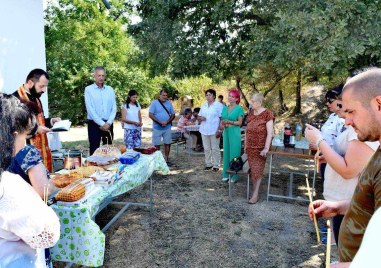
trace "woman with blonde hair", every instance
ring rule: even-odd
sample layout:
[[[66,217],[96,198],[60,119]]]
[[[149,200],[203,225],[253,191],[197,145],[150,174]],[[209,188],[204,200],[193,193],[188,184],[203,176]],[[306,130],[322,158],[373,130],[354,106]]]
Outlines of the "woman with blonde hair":
[[[250,173],[253,187],[252,188],[252,194],[248,202],[250,204],[255,204],[259,198],[259,189],[261,182],[266,161],[266,157],[271,145],[273,133],[273,128],[274,116],[271,111],[264,107],[264,96],[260,93],[255,93],[250,97],[251,105],[251,109],[246,119],[247,123],[245,145],[245,151],[247,155],[250,169]]]

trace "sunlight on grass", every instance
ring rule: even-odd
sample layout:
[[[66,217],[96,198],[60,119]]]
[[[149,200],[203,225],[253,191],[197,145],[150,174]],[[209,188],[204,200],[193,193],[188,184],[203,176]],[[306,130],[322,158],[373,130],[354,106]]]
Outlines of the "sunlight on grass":
[[[206,191],[213,192],[216,190],[213,188],[207,188]]]

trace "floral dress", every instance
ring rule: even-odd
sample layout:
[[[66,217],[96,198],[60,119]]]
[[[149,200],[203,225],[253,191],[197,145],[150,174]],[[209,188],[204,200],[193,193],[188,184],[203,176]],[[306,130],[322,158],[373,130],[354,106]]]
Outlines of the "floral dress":
[[[246,151],[252,179],[258,179],[262,178],[263,173],[266,161],[265,157],[260,156],[260,152],[264,149],[267,136],[267,130],[266,126],[267,122],[274,119],[274,115],[270,110],[266,109],[258,115],[254,115],[254,111],[253,109],[247,117],[246,140]]]

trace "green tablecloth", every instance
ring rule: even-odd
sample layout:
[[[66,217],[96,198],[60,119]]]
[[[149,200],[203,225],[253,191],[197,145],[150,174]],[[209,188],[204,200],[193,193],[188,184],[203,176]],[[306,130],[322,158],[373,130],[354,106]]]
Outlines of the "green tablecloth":
[[[102,232],[99,227],[92,219],[97,214],[99,207],[106,202],[144,183],[151,176],[154,171],[160,171],[166,174],[170,171],[160,151],[150,155],[141,155],[140,159],[133,165],[118,165],[118,180],[112,185],[102,190],[97,194],[90,197],[84,205],[74,207],[58,205],[51,205],[60,219],[61,227],[61,234],[60,239],[55,246],[51,250],[52,260],[70,262],[92,267],[103,265],[105,245],[105,236]]]

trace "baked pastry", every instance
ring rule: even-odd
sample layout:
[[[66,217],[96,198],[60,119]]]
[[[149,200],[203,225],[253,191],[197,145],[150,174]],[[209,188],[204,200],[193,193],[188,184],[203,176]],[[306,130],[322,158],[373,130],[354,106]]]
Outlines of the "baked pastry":
[[[116,147],[111,145],[104,145],[95,150],[93,156],[108,156],[118,158],[121,154],[120,149]]]
[[[74,173],[72,174],[58,174],[54,176],[51,180],[54,184],[56,186],[59,188],[61,188],[65,187],[75,181],[79,179],[83,178],[83,175]]]
[[[77,175],[82,177],[80,178],[87,178],[95,172],[98,171],[103,171],[105,170],[101,167],[95,166],[82,166],[70,171],[71,176],[72,175]]]
[[[86,191],[90,191],[94,185],[94,181],[93,180],[89,178],[84,178],[86,179],[80,179],[72,183],[59,191],[55,197],[55,199],[59,201],[72,202],[76,201],[80,199],[85,196],[86,192]]]

